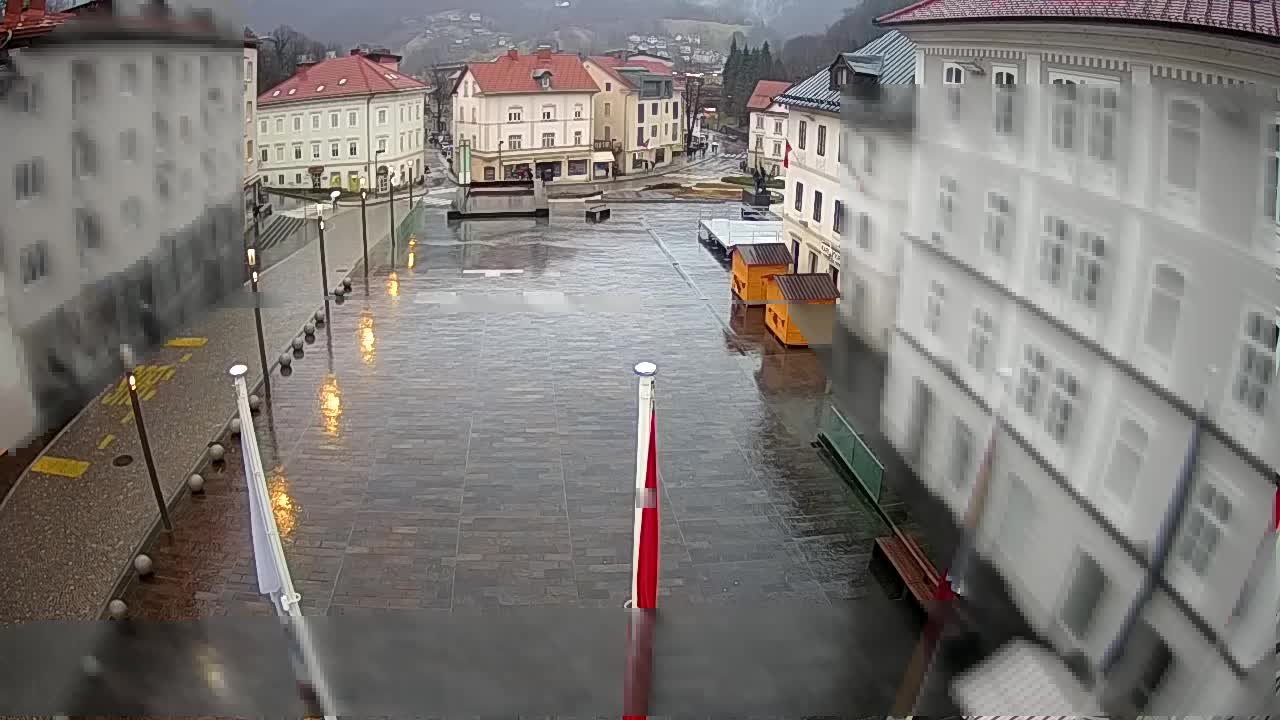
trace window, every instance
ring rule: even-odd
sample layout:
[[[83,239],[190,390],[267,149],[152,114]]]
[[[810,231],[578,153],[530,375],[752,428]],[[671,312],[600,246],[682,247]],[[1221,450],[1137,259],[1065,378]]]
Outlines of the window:
[[[131,197],[123,201],[121,208],[121,215],[126,227],[131,230],[137,230],[141,224],[141,201],[136,197]]]
[[[1088,155],[1095,160],[1105,163],[1112,163],[1115,159],[1115,143],[1118,97],[1116,87],[1087,87],[1089,113],[1089,124]]]
[[[1053,147],[1064,152],[1069,152],[1073,150],[1076,130],[1076,104],[1078,87],[1075,81],[1061,78],[1052,80],[1053,92],[1053,102],[1051,135]]]
[[[825,125],[819,125],[817,129],[817,143],[816,154],[821,157],[824,157],[826,153],[826,143],[827,129]]]
[[[321,142],[312,142],[311,145],[311,155],[312,159],[321,159]]]
[[[814,192],[814,204],[812,217],[815,223],[821,223],[822,219],[823,203],[823,192],[816,190]]]
[[[266,148],[261,148],[260,155],[260,161],[263,163],[267,163],[269,160],[269,150]]]
[[[294,115],[292,118],[292,126],[294,132],[300,132],[302,128],[302,120],[300,115]]]
[[[312,113],[310,117],[311,127],[312,130],[319,130],[321,126],[321,113]]]
[[[278,134],[283,134],[284,130],[284,119],[281,117],[277,117],[275,123],[275,132]]]
[[[358,154],[358,141],[352,139],[349,143],[349,149],[348,147],[350,157],[356,157]]]
[[[800,150],[805,150],[807,142],[807,121],[801,120],[798,124],[798,137],[797,148]]]
[[[650,109],[651,113],[655,117],[659,115],[659,107],[657,102],[653,102]]]
[[[403,124],[406,120],[406,108],[403,104],[399,108],[399,121]]]
[[[781,141],[774,141],[773,146],[772,155],[776,157],[782,155],[782,145]]]
[[[120,145],[122,158],[128,162],[133,162],[137,160],[138,154],[138,136],[137,131],[133,129],[122,131],[120,138]],[[262,162],[267,162],[267,148],[262,148]]]
[[[355,111],[348,111],[348,127],[358,127],[358,113]]]
[[[259,121],[259,134],[262,135],[268,134],[268,129],[269,125],[267,120],[264,119]]]
[[[945,299],[945,288],[939,281],[931,281],[927,298],[925,324],[927,330],[931,333],[936,335],[941,328]]]
[[[833,211],[832,215],[833,223],[833,231],[837,234],[843,234],[845,230],[847,209],[844,203],[839,200],[835,200],[833,206]]]
[[[282,173],[278,177],[278,185],[285,186],[285,177]],[[299,184],[301,182],[300,177],[300,173],[298,177]]]
[[[1054,382],[1044,427],[1059,445],[1064,444],[1069,438],[1070,427],[1079,393],[1078,382],[1072,374],[1063,368],[1057,368],[1054,373]]]
[[[340,142],[334,141],[330,143],[330,158],[336,158],[340,157]]]
[[[818,254],[810,249],[808,256],[808,273],[816,273],[818,265]]]
[[[796,182],[795,189],[794,208],[797,213],[803,213],[804,184],[800,182]]]
[[[829,265],[828,271],[831,277],[833,284],[837,288],[839,288],[839,268],[833,265]]]
[[[1012,232],[1012,211],[1008,197],[996,192],[989,192],[987,196],[986,213],[986,229],[984,237],[984,246],[986,250],[994,255],[1004,255]]]
[[[1166,179],[1169,184],[1184,191],[1196,191],[1198,184],[1198,170],[1200,151],[1200,134],[1201,112],[1199,106],[1189,101],[1174,100],[1169,103],[1168,112],[1168,147]]]
[[[522,119],[522,108],[518,107],[511,107],[508,112],[508,122],[520,122]]]
[[[544,106],[542,110],[542,120],[549,121],[554,119],[554,107],[550,106]]]
[[[180,138],[185,142],[190,140],[191,134],[191,130],[190,117],[184,115],[179,118]]]
[[[384,107],[377,110],[377,125],[385,125],[387,122],[387,111]],[[461,113],[461,107],[460,110]]]
[[[1131,500],[1142,465],[1149,439],[1146,431],[1136,422],[1128,418],[1119,423],[1110,460],[1105,474],[1103,487],[1114,499],[1126,504]]]
[[[22,248],[20,256],[20,261],[22,272],[22,282],[24,286],[30,285],[49,275],[49,256],[47,244],[43,241]]]
[[[91,177],[97,173],[97,152],[96,147],[85,132],[76,131],[73,135],[72,149],[73,171],[74,176],[78,178]]]
[[[1022,365],[1020,369],[1018,385],[1015,397],[1016,404],[1025,414],[1034,417],[1039,413],[1040,400],[1046,380],[1048,365],[1043,353],[1031,345],[1027,345],[1024,349],[1024,355]]]
[[[957,488],[962,488],[968,483],[969,471],[973,456],[973,436],[971,430],[960,418],[956,417],[953,424],[953,428],[949,467],[952,483]]]
[[[44,175],[43,160],[36,158],[15,166],[15,180],[16,200],[20,202],[32,200],[42,194],[44,187]]]
[[[1208,482],[1199,482],[1186,510],[1187,516],[1177,545],[1176,554],[1179,560],[1199,576],[1204,577],[1218,545],[1225,533],[1231,510],[1230,503],[1223,493]]]
[[[672,112],[673,116],[678,117],[680,116],[680,105],[678,101],[672,103]]]
[[[1280,124],[1273,123],[1267,126],[1267,142],[1264,155],[1263,215],[1266,220],[1280,222],[1280,204],[1278,200],[1280,196]]]
[[[857,217],[856,236],[857,245],[864,250],[871,250],[873,242],[873,231],[871,218],[868,213],[859,213]]]
[[[163,94],[168,92],[170,87],[170,78],[169,65],[167,59],[162,56],[155,56],[153,63],[153,82],[155,90],[158,94]]]
[[[659,130],[657,125],[652,125],[650,129],[649,137],[654,140],[657,140]]]
[[[756,115],[756,128],[762,130],[764,129],[764,115]]]
[[[484,180],[490,182],[495,180],[496,176],[496,171],[494,167],[490,166],[486,166],[483,171]]]
[[[587,174],[587,160],[583,159],[578,160],[570,160],[568,163],[568,175],[573,176],[581,176]]]
[[[774,134],[779,135],[784,134],[783,122],[779,120],[775,120],[774,125]]]
[[[1180,315],[1181,302],[1185,288],[1185,280],[1180,272],[1168,265],[1157,265],[1153,274],[1151,295],[1144,336],[1144,341],[1148,347],[1164,356],[1170,356],[1175,342]]]
[[[952,122],[959,120],[962,107],[962,87],[965,77],[965,70],[955,63],[944,63],[944,86],[946,86],[946,94],[949,116]]]
[[[878,147],[874,138],[865,136],[863,138],[863,160],[862,169],[864,174],[869,175],[873,175],[876,162],[876,157],[878,153]]]
[[[996,69],[993,75],[994,95],[994,128],[997,133],[1005,135],[1013,134],[1015,125],[1014,108],[1017,81],[1016,70],[1012,68]]]
[[[1025,554],[1034,537],[1030,531],[1035,523],[1035,508],[1032,494],[1021,479],[1011,472],[1008,476],[1008,488],[1004,509],[997,533],[996,547],[1000,548],[1006,556],[1018,557]]]
[[[606,92],[611,92],[612,90],[612,84],[611,82],[607,82],[605,88]]]
[[[399,145],[399,150],[404,152],[405,148],[405,143],[406,139],[404,133],[400,133],[398,137]]]
[[[583,145],[583,134],[580,130],[574,132],[574,145]]]
[[[1268,389],[1275,373],[1277,344],[1280,331],[1275,321],[1266,317],[1261,312],[1249,311],[1246,316],[1239,362],[1233,381],[1233,397],[1238,405],[1260,416],[1265,409]]]
[[[968,362],[977,372],[983,372],[987,369],[994,333],[994,323],[990,314],[982,308],[975,308],[971,320],[968,353]]]
[[[285,162],[285,146],[281,144],[277,144],[275,147],[276,154],[275,152],[277,162]]]
[[[1040,264],[1040,276],[1045,283],[1053,287],[1061,287],[1063,280],[1063,266],[1071,232],[1070,226],[1059,217],[1048,215],[1045,220],[1041,241]]]
[[[603,106],[603,113],[605,117],[611,116],[611,102],[605,102]]]
[[[1099,234],[1092,231],[1082,230],[1078,234],[1073,247],[1073,264],[1071,288],[1072,300],[1089,309],[1096,309],[1103,280],[1103,265],[1105,258],[1105,239]]]
[[[329,117],[330,119],[330,129],[336,129],[340,127],[340,112],[331,112]]]
[[[555,147],[555,133],[542,133],[541,138],[541,146],[545,148]]]
[[[756,140],[755,145],[755,150],[758,152],[762,151],[764,138],[761,136],[757,136],[755,140]]]
[[[793,267],[798,270],[800,261],[800,241],[796,239],[795,240],[793,235],[792,246],[792,253]]]
[[[949,232],[953,230],[955,197],[957,192],[957,184],[954,178],[944,176],[940,178],[938,198],[938,213],[939,223],[943,229]]]
[[[1059,619],[1068,630],[1079,640],[1087,637],[1106,589],[1107,578],[1098,563],[1089,555],[1077,550],[1074,569],[1063,604],[1059,612]]]
[[[583,107],[580,103],[574,106],[574,119],[581,119],[583,115]]]
[[[645,122],[645,112],[646,106],[642,103],[638,103],[637,108],[637,116],[638,122],[642,123]]]
[[[76,231],[77,247],[82,264],[86,263],[90,254],[94,251],[100,250],[102,246],[102,235],[101,226],[96,217],[89,211],[82,209],[76,209],[74,213]]]
[[[641,147],[645,146],[645,127],[637,127],[637,145]]]
[[[378,140],[378,146],[377,148],[378,152],[386,152],[387,148],[387,137],[379,137]]]
[[[518,150],[522,148],[522,135],[509,135],[507,141],[507,147],[511,150]]]
[[[1142,715],[1148,708],[1154,695],[1160,690],[1173,664],[1173,656],[1168,646],[1150,625],[1141,621],[1135,628],[1116,667],[1115,678],[1109,685],[1115,689],[1103,696],[1105,712],[1112,717],[1126,717]]]
[[[121,70],[121,92],[128,95],[136,95],[139,88],[139,70],[137,64],[130,62],[122,65]]]
[[[302,144],[294,144],[293,147],[293,160],[302,160],[303,156]]]

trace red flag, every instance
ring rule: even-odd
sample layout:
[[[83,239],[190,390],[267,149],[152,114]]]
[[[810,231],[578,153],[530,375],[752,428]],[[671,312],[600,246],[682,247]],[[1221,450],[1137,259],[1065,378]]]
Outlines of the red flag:
[[[785,149],[783,168],[789,168],[789,159],[792,149],[792,147],[789,141],[787,141]]]
[[[656,413],[651,416],[644,499],[638,542],[636,577],[636,607],[640,609],[656,609],[660,544],[658,505],[658,483],[656,435]]]

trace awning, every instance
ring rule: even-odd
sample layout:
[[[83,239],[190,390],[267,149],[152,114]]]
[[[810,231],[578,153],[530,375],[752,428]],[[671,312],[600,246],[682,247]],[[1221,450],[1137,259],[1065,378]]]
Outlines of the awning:
[[[592,161],[596,163],[609,163],[614,162],[614,158],[613,154],[607,151],[597,151],[592,153]]]

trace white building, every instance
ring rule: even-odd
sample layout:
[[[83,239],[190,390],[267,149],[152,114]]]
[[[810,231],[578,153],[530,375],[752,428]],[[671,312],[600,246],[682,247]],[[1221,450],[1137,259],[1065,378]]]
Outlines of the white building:
[[[787,106],[774,101],[776,97],[784,92],[791,86],[789,82],[761,80],[757,84],[746,106],[750,112],[747,163],[749,170],[759,168],[768,174],[779,176],[784,174],[785,147],[787,142]]]
[[[258,154],[256,150],[257,120],[257,99],[258,39],[246,30],[244,43],[243,90],[243,130],[244,142],[243,193],[244,219],[246,228],[252,225],[256,209],[265,202],[261,192],[261,181],[258,168]]]
[[[1074,4],[1056,21],[1048,5],[1024,22],[1015,6],[975,6],[955,0],[912,5],[881,20],[916,43],[916,81],[921,84],[898,306],[883,407],[884,430],[936,496],[961,517],[968,513],[987,439],[995,428],[989,494],[977,540],[979,549],[1002,574],[1025,618],[1063,657],[1079,653],[1097,683],[1080,685],[1082,707],[1096,700],[1111,714],[1247,714],[1275,701],[1248,696],[1250,675],[1275,650],[1277,621],[1274,523],[1280,403],[1276,398],[1276,149],[1280,27],[1242,2],[1228,2],[1231,25],[1203,8],[1172,18],[1138,2]],[[1188,454],[1197,407],[1208,407],[1189,494],[1162,573],[1113,672],[1099,672],[1137,598]],[[997,369],[1013,370],[1007,389]]]
[[[80,8],[98,15],[92,23],[67,14],[46,14],[43,0],[33,0],[28,8],[10,1],[0,22],[0,33],[9,39],[0,53],[0,70],[5,76],[0,122],[6,135],[0,151],[5,186],[0,189],[0,363],[0,446],[7,447],[75,412],[120,370],[119,344],[130,343],[143,353],[191,313],[202,309],[243,280],[242,206],[243,138],[243,34],[237,27],[191,5],[126,2]],[[140,42],[134,31],[140,13],[148,14],[149,39]]]
[[[532,54],[520,54],[515,48],[487,63],[469,63],[453,90],[453,135],[455,146],[470,145],[472,181],[491,181],[514,178],[525,173],[561,181],[587,181],[592,178],[593,156],[592,133],[592,97],[599,89],[577,55],[555,52],[545,47]]]
[[[356,49],[349,55],[300,64],[296,75],[258,96],[257,142],[259,167],[265,185],[289,188],[340,188],[353,192],[377,182],[376,191],[386,192],[388,180],[399,186],[423,178],[427,148],[422,115],[428,88],[421,82],[399,71],[400,57],[389,52]],[[380,168],[388,169],[390,177],[380,174]]]

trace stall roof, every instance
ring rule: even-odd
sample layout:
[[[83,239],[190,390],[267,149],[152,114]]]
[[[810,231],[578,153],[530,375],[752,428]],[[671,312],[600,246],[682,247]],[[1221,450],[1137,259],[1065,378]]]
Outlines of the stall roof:
[[[782,221],[772,221],[734,220],[719,218],[700,221],[700,225],[705,228],[714,240],[727,250],[740,245],[776,243],[782,239]]]
[[[791,264],[793,259],[790,251],[784,243],[764,243],[737,246],[735,250],[741,254],[744,263],[749,266],[785,266]]]
[[[838,291],[829,273],[806,273],[804,274],[782,274],[772,276],[772,280],[777,284],[785,300],[789,302],[813,302],[834,300],[839,297]]]

